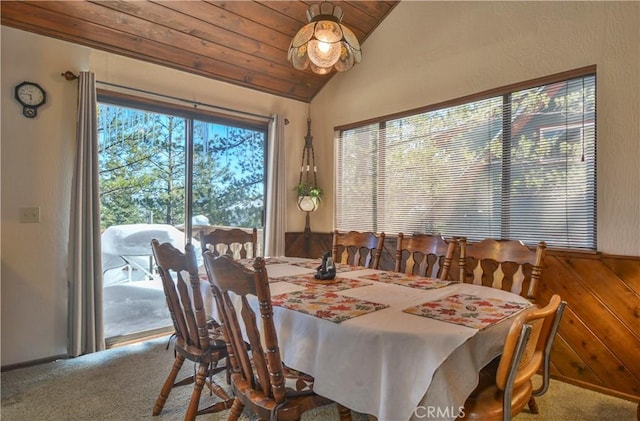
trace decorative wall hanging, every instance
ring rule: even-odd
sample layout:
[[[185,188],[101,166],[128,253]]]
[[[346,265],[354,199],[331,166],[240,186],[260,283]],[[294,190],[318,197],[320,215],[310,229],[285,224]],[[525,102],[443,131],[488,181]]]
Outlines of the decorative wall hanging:
[[[297,205],[300,210],[306,213],[305,235],[310,233],[310,213],[317,210],[321,202],[324,193],[317,183],[317,168],[315,162],[315,157],[313,145],[313,138],[311,134],[311,117],[307,118],[307,134],[305,137],[305,142],[302,153],[302,160],[299,181],[294,189],[297,195]]]

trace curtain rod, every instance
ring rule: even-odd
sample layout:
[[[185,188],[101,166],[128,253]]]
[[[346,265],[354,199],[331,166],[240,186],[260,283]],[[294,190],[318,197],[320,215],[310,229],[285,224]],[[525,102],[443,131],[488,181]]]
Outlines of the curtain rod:
[[[156,96],[164,98],[183,102],[197,106],[203,106],[211,108],[234,113],[273,121],[273,117],[237,110],[216,105],[209,104],[166,95],[144,90],[102,81],[96,81],[96,83],[118,88],[125,89],[137,92]],[[79,78],[77,75],[70,71],[67,71],[61,74],[65,79],[71,81]]]

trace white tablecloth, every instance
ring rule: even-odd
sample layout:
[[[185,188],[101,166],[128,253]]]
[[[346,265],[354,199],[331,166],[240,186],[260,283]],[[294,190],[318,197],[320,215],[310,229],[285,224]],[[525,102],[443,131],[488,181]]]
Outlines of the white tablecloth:
[[[339,294],[389,305],[388,308],[350,319],[338,324],[281,307],[274,307],[274,316],[282,358],[287,365],[315,376],[314,391],[358,412],[375,415],[381,421],[405,421],[411,419],[425,419],[428,412],[432,415],[428,419],[455,419],[466,398],[475,387],[479,370],[501,351],[512,317],[479,331],[463,326],[405,313],[403,309],[458,293],[473,294],[481,297],[526,302],[524,298],[501,290],[466,284],[455,284],[432,290],[424,290],[363,279],[373,285],[340,291]],[[291,275],[313,273],[313,270],[289,264],[267,264],[269,278]],[[300,286],[284,282],[270,283],[272,295],[301,290]],[[374,273],[370,268],[337,274],[341,277],[357,279],[363,275]],[[298,259],[285,258],[291,262]]]

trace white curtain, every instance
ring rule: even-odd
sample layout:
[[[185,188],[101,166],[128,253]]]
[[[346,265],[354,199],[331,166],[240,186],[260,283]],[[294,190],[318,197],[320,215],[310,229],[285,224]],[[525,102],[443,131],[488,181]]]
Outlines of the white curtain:
[[[105,349],[105,344],[103,326],[101,252],[99,196],[97,123],[97,105],[95,75],[91,72],[81,72],[79,76],[75,166],[72,190],[69,255],[69,305],[68,352],[72,357]]]
[[[283,117],[279,115],[275,115],[272,119],[269,128],[268,146],[266,206],[265,236],[264,256],[284,256],[285,252],[286,191],[285,174],[284,121]]]

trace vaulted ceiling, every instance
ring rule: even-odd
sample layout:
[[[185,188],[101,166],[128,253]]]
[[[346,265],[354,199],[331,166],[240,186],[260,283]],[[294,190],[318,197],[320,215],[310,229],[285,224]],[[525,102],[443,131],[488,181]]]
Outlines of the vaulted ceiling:
[[[1,0],[1,24],[8,26],[196,74],[217,80],[308,103],[336,72],[322,76],[308,71],[295,70],[287,60],[287,51],[291,40],[302,26],[307,23],[306,11],[313,1],[50,1],[13,1]],[[351,29],[362,44],[398,2],[396,1],[333,1],[344,9],[343,23]],[[366,61],[366,43],[363,47],[363,62]]]

